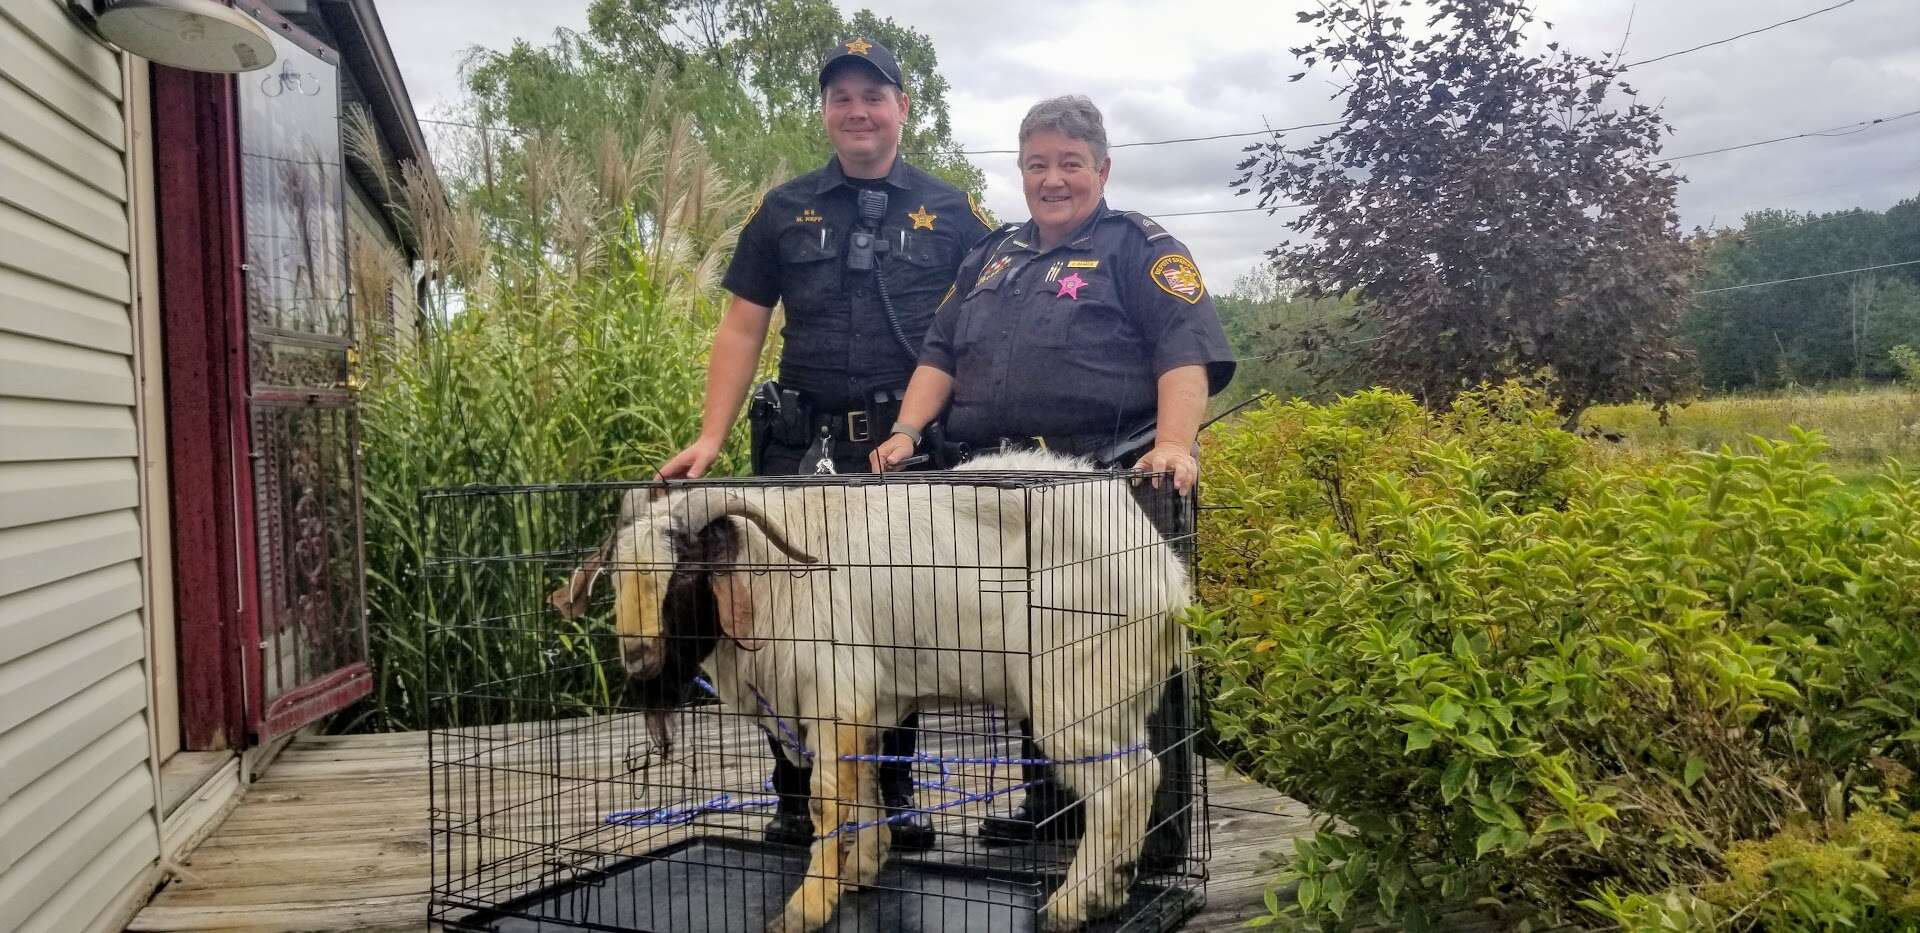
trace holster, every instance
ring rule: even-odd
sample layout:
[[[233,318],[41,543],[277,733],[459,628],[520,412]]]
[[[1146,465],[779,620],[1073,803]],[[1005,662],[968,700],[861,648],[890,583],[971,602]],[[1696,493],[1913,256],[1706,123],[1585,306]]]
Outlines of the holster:
[[[942,421],[934,421],[923,432],[922,448],[935,468],[942,470],[952,469],[965,462],[970,454],[965,444],[949,441]]]
[[[811,421],[811,412],[797,392],[781,388],[775,380],[767,380],[756,387],[750,398],[748,413],[750,440],[750,464],[752,472],[757,475],[764,473],[766,449],[772,444],[798,445],[809,442],[808,427]]]
[[[1130,468],[1151,449],[1157,437],[1157,417],[1149,419],[1125,436],[1118,439],[1110,447],[1087,454],[1100,467],[1124,469]]]

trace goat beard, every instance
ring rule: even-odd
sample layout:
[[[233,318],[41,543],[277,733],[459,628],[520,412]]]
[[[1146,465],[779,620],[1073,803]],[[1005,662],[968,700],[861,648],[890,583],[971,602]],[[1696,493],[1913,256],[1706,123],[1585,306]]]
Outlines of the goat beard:
[[[648,759],[658,761],[668,760],[675,745],[671,719],[675,712],[696,695],[690,675],[671,679],[664,675],[653,678],[627,681],[624,702],[628,708],[636,710],[642,714],[649,741]]]
[[[653,709],[646,712],[645,716],[652,752],[664,761],[670,759],[673,746],[673,737],[669,722],[671,711],[663,709]]]
[[[664,761],[674,747],[670,718],[677,709],[688,705],[703,695],[694,682],[703,661],[711,654],[721,637],[712,591],[703,578],[687,577],[670,583],[662,614],[667,630],[664,660],[654,677],[626,680],[624,706],[643,712],[653,755]]]

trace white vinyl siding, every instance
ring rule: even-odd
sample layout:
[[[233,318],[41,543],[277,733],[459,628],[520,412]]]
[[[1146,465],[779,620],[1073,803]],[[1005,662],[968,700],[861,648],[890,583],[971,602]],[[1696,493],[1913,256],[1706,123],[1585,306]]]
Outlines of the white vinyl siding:
[[[0,930],[71,931],[97,927],[158,857],[143,619],[136,420],[130,313],[128,191],[120,57],[87,35],[53,0],[8,0],[0,5]]]

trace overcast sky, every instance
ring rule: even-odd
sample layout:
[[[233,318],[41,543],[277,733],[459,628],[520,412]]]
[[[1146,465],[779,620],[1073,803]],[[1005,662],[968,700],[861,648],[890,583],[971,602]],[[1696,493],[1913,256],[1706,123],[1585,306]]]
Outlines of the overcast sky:
[[[949,99],[956,138],[969,148],[1012,148],[1019,118],[1036,99],[1062,93],[1086,93],[1102,108],[1112,143],[1229,133],[1319,121],[1338,114],[1324,82],[1285,83],[1300,68],[1285,49],[1305,38],[1293,15],[1298,3],[1272,0],[1072,0],[1050,3],[936,0],[896,0],[877,11],[931,35],[952,88]],[[1676,131],[1665,151],[1672,156],[1920,110],[1920,0],[1856,0],[1848,6],[1756,36],[1633,70],[1642,101],[1662,101]],[[1748,210],[1771,207],[1821,211],[1857,206],[1880,210],[1920,193],[1920,115],[1853,135],[1793,141],[1679,162],[1683,225],[1730,224]],[[517,37],[546,41],[557,27],[584,28],[585,0],[381,0],[378,8],[420,115],[433,117],[458,98],[457,63],[470,45],[501,49]],[[1564,46],[1596,55],[1614,50],[1626,34],[1628,62],[1703,44],[1830,5],[1833,0],[1542,0],[1542,13]],[[1109,205],[1154,215],[1253,206],[1227,189],[1244,140],[1116,149],[1108,194]],[[1216,289],[1223,292],[1286,234],[1279,216],[1240,214],[1166,218],[1163,224],[1188,244]],[[1027,217],[1011,155],[975,156],[988,177],[986,204],[1003,221]],[[835,0],[846,11],[869,5]]]

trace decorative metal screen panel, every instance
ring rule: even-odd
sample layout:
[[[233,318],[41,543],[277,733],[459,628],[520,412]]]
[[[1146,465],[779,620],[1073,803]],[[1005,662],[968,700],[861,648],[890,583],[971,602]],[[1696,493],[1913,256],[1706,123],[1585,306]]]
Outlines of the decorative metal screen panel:
[[[358,436],[352,409],[256,402],[253,413],[260,591],[262,605],[261,670],[269,719],[277,713],[277,702],[366,659],[359,519],[353,452]]]
[[[238,75],[251,441],[260,604],[255,721],[263,737],[295,729],[365,694],[368,687],[359,497],[358,424],[349,370],[354,338],[349,297],[338,67],[276,34],[279,63],[267,72]]]

